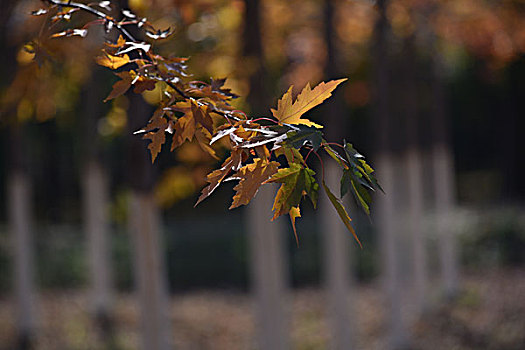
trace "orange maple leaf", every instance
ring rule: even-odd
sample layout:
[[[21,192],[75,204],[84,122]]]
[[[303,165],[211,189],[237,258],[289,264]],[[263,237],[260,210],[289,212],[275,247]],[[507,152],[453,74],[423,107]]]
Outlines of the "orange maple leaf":
[[[279,163],[274,161],[270,162],[259,158],[255,158],[253,163],[247,165],[241,168],[238,172],[233,175],[234,178],[240,178],[240,182],[233,189],[237,192],[233,197],[233,202],[229,209],[235,208],[239,206],[248,204],[255,195],[262,184],[278,171]]]

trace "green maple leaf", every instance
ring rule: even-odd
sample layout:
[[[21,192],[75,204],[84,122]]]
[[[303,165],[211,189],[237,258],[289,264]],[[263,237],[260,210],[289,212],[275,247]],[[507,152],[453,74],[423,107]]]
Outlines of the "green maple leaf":
[[[343,175],[341,179],[341,198],[350,190],[351,190],[356,200],[368,215],[370,214],[370,205],[372,201],[370,193],[375,191],[376,188],[382,190],[382,189],[373,175],[374,170],[367,164],[363,156],[350,144],[345,142],[344,145],[344,149],[348,166],[343,171]]]
[[[282,184],[277,193],[272,210],[274,210],[274,215],[272,220],[284,214],[289,214],[293,207],[298,207],[303,196],[308,194],[315,208],[317,202],[319,185],[317,183],[314,177],[315,173],[313,170],[304,167],[298,163],[291,163],[289,168],[285,168],[281,169],[266,182],[271,183],[282,183]]]
[[[323,140],[322,138],[323,134],[319,130],[314,127],[310,127],[302,125],[295,127],[299,130],[294,130],[287,133],[287,138],[284,142],[284,144],[289,145],[294,148],[299,149],[306,144],[308,144],[312,147],[314,151],[317,151],[320,147]]]

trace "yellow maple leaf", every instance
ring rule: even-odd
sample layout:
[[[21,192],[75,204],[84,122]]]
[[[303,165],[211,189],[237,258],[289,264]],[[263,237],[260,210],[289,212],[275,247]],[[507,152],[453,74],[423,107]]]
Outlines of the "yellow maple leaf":
[[[280,123],[295,124],[301,124],[318,128],[322,128],[322,126],[307,119],[302,119],[301,117],[304,113],[323,102],[323,101],[331,96],[331,92],[341,83],[347,80],[346,78],[343,79],[333,80],[326,83],[322,82],[312,90],[309,84],[306,85],[293,103],[292,102],[292,85],[289,89],[278,102],[277,110],[271,109],[273,115]]]
[[[130,57],[126,54],[122,56],[114,56],[104,51],[103,50],[103,55],[95,58],[97,64],[107,67],[114,70],[119,68],[130,62]]]

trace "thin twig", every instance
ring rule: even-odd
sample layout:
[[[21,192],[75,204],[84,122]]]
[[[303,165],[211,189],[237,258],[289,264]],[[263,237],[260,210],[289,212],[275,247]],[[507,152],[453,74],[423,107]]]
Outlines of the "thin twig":
[[[75,8],[82,10],[110,22],[126,37],[131,41],[137,43],[139,42],[133,35],[122,26],[120,22],[117,21],[103,12],[95,9],[87,5],[70,1],[46,0],[42,0],[48,2],[54,5],[59,6]]]

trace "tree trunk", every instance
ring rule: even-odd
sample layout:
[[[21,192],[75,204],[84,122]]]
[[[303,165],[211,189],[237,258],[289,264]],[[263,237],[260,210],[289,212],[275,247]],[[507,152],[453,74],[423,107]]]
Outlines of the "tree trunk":
[[[447,116],[447,104],[443,84],[443,68],[442,59],[439,53],[435,52],[433,56],[432,89],[433,95],[432,128],[433,132],[431,153],[434,172],[435,211],[437,220],[436,227],[439,239],[439,252],[442,281],[445,295],[450,298],[455,297],[459,289],[458,274],[457,244],[453,226],[450,223],[455,204],[455,187],[453,157],[450,147],[450,138],[448,133]]]
[[[128,170],[128,184],[130,188],[130,196],[128,204],[128,231],[132,239],[134,262],[134,275],[139,305],[141,340],[141,349],[146,350],[154,349],[159,350],[172,349],[171,339],[170,306],[167,287],[165,253],[162,249],[161,221],[159,209],[155,200],[153,192],[155,173],[147,146],[147,142],[132,133],[144,127],[153,113],[153,108],[147,104],[141,95],[128,90],[126,96],[129,102],[128,109],[128,126],[127,130],[128,142],[127,162]],[[119,4],[121,8],[125,9],[129,7],[128,0],[120,0]],[[134,28],[128,28],[134,36],[140,38],[141,34]]]
[[[412,316],[417,319],[426,305],[427,285],[427,257],[425,245],[425,237],[423,227],[424,204],[423,195],[423,174],[421,150],[419,136],[419,100],[416,75],[418,68],[417,53],[415,45],[416,36],[412,35],[405,39],[402,60],[404,74],[403,87],[403,104],[401,109],[405,119],[406,127],[406,145],[404,154],[407,189],[407,230],[409,235],[412,279],[413,286],[412,307]]]
[[[145,350],[152,349],[171,349],[171,325],[169,320],[170,306],[168,300],[164,258],[161,241],[160,228],[160,215],[152,194],[133,190],[130,196],[128,229],[131,234],[134,250],[134,261],[135,279],[137,286],[140,312],[141,342],[141,348]]]
[[[9,138],[5,149],[7,153],[5,158],[9,160],[7,167],[7,211],[8,231],[11,238],[13,253],[13,275],[17,338],[14,348],[23,350],[33,348],[36,330],[34,271],[34,257],[32,218],[32,199],[30,181],[27,168],[27,154],[26,144],[23,139],[25,127],[20,124],[16,117],[15,108],[11,107],[0,110],[0,119],[9,126]],[[16,56],[18,43],[14,42],[12,33],[19,29],[14,27],[14,21],[10,20],[17,3],[16,1],[0,0],[0,53],[0,74],[1,78],[0,89],[6,88],[11,82],[16,71]]]
[[[327,298],[327,306],[330,329],[332,334],[331,349],[352,349],[352,324],[349,304],[351,277],[350,252],[350,238],[346,233],[346,229],[338,217],[327,198],[323,197],[320,207],[322,235],[324,250],[324,279]],[[336,45],[336,35],[334,14],[336,10],[334,0],[325,0],[323,6],[324,38],[327,49],[327,56],[324,69],[326,80],[341,78],[338,61],[338,51]],[[329,103],[323,107],[326,138],[332,141],[344,139],[347,122],[349,115],[344,113],[345,108],[340,94],[335,94]],[[327,185],[331,188],[339,188],[340,171],[338,165],[325,156],[325,172]]]
[[[376,161],[376,167],[379,171],[379,178],[385,191],[386,195],[378,195],[376,205],[378,221],[377,222],[382,260],[383,281],[386,300],[386,320],[388,332],[388,349],[397,349],[406,347],[408,343],[408,331],[402,313],[400,262],[400,254],[396,245],[399,240],[399,234],[396,209],[400,204],[399,186],[396,182],[396,164],[393,154],[394,139],[393,134],[400,131],[394,129],[395,124],[391,120],[392,115],[389,110],[389,106],[392,102],[391,79],[390,75],[389,40],[390,31],[387,16],[387,0],[377,0],[378,17],[374,33],[374,40],[372,48],[374,96],[374,109],[373,113],[374,127],[373,131],[377,136],[375,157]]]
[[[132,131],[137,130],[143,127],[152,113],[151,109],[140,95],[128,92],[129,106],[128,110],[129,124],[128,132],[129,136],[128,166],[129,182],[131,189],[128,211],[128,229],[132,239],[133,245],[135,283],[137,288],[140,314],[141,340],[141,348],[145,350],[154,349],[162,350],[171,348],[170,333],[171,325],[169,319],[170,308],[167,290],[165,259],[164,252],[161,248],[160,215],[159,210],[153,196],[153,168],[145,142],[138,135],[132,135]]]
[[[100,331],[103,342],[108,344],[113,341],[112,306],[113,302],[112,291],[111,246],[107,213],[109,204],[106,174],[98,161],[92,161],[85,165],[84,172],[82,177],[84,218],[85,232],[87,236],[89,263],[91,279],[91,297],[94,314],[95,323]]]
[[[275,190],[274,186],[265,185],[259,191],[248,207],[248,226],[251,255],[252,288],[256,299],[257,344],[261,350],[289,349],[288,330],[288,312],[286,306],[287,287],[286,260],[283,238],[282,219],[271,222],[271,210]],[[250,81],[250,93],[247,97],[253,115],[263,114],[267,109],[268,103],[261,31],[261,5],[259,0],[245,0],[243,44],[243,56],[248,64],[254,64]]]
[[[271,223],[272,214],[270,210],[276,187],[265,185],[259,190],[257,195],[248,206],[249,240],[252,261],[251,266],[252,289],[255,297],[257,340],[258,348],[262,350],[269,350],[273,349],[280,350],[289,349],[288,331],[287,284],[288,277],[285,271],[286,264],[282,225],[282,217]]]
[[[387,349],[400,349],[407,348],[409,340],[408,329],[405,318],[403,316],[403,276],[401,272],[400,259],[401,261],[399,244],[400,238],[400,223],[397,217],[396,205],[399,205],[399,188],[396,186],[395,175],[397,167],[395,161],[392,156],[387,154],[377,158],[376,162],[377,166],[381,173],[381,184],[385,191],[386,195],[377,197],[376,208],[377,206],[377,223],[380,236],[380,249],[382,258],[383,286],[386,298],[386,319],[388,332]]]
[[[427,305],[428,260],[426,248],[425,232],[423,227],[424,205],[423,195],[422,166],[422,161],[421,150],[414,148],[409,148],[406,152],[405,156],[407,177],[406,178],[408,189],[408,227],[407,227],[410,237],[412,254],[411,255],[411,261],[413,277],[413,286],[414,290],[413,301],[413,307],[414,317],[418,318],[424,310]]]
[[[9,211],[8,216],[9,234],[12,238],[12,242],[14,250],[13,262],[14,268],[14,288],[16,303],[17,344],[16,349],[31,349],[35,336],[35,306],[34,267],[34,254],[31,209],[31,194],[28,176],[25,172],[17,169],[11,172],[8,184],[8,205]]]
[[[103,101],[106,91],[99,86],[100,82],[105,80],[106,75],[101,67],[93,66],[91,78],[85,85],[82,94],[82,110],[81,131],[83,163],[81,178],[84,228],[87,240],[88,256],[90,272],[91,296],[94,320],[97,330],[103,343],[109,347],[114,343],[113,306],[113,287],[110,230],[108,214],[109,206],[109,192],[107,180],[107,171],[103,164],[103,149],[98,131],[98,124],[105,111]],[[93,33],[91,38],[94,46],[101,45],[103,37],[102,27],[97,34]]]
[[[347,230],[327,197],[322,195],[319,205],[321,217],[321,233],[323,237],[324,280],[327,305],[328,322],[332,337],[330,349],[352,349],[354,323],[351,316],[351,307],[349,303],[351,296],[350,288],[351,284],[350,257],[351,244],[353,244],[352,238],[347,234]],[[325,168],[325,182],[329,188],[339,188],[340,168],[335,162],[326,160],[324,164]]]

